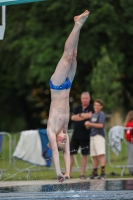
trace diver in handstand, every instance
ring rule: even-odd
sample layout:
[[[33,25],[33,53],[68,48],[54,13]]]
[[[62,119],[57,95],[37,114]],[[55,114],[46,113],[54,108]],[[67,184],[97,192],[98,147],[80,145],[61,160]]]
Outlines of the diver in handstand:
[[[47,134],[49,139],[49,143],[52,150],[54,163],[58,180],[59,182],[63,182],[66,178],[70,178],[70,159],[69,140],[67,132],[69,119],[69,96],[70,90],[75,74],[77,66],[76,55],[77,57],[77,49],[80,31],[80,30],[87,18],[89,14],[88,10],[85,11],[85,12],[78,16],[74,17],[74,21],[75,23],[73,29],[70,34],[65,44],[64,51],[62,56],[55,70],[55,71],[50,80],[51,98],[51,102],[47,127]],[[58,149],[59,150],[60,148],[63,152],[63,156],[65,165],[65,174],[63,175],[60,168],[59,155]]]

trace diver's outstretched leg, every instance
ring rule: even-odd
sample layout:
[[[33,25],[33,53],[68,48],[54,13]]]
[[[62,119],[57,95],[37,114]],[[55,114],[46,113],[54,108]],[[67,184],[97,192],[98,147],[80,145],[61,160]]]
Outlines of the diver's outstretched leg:
[[[74,21],[75,21],[74,27],[65,43],[64,52],[62,57],[58,64],[54,73],[52,77],[53,84],[55,85],[59,85],[63,84],[66,78],[67,77],[68,77],[69,72],[72,62],[74,50],[78,42],[78,41],[80,30],[87,18],[89,14],[89,12],[87,9],[85,12],[78,16],[74,17]]]
[[[73,80],[76,72],[77,66],[77,51],[78,45],[79,37],[78,35],[77,40],[73,53],[72,61],[70,69],[68,75],[68,77],[71,83],[72,83]],[[80,32],[79,33],[80,35]]]

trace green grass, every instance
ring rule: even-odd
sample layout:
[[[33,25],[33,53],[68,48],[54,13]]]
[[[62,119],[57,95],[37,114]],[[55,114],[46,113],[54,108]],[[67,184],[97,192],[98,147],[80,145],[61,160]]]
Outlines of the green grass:
[[[0,155],[0,171],[4,169],[7,171],[3,171],[1,181],[22,180],[49,180],[56,179],[56,175],[55,170],[53,165],[49,168],[45,167],[41,167],[35,166],[20,160],[12,158],[11,161],[11,165],[9,162],[9,140],[7,136],[5,135],[3,139],[2,152]],[[114,166],[122,165],[126,165],[127,159],[127,154],[125,142],[123,142],[122,145],[122,150],[119,155],[118,158],[111,150],[111,164]],[[123,169],[119,168],[111,167],[108,163],[108,154],[107,152],[106,159],[106,170],[107,178],[114,178],[112,177],[118,178],[116,177],[121,178],[121,170]],[[92,168],[92,163],[90,158],[89,156],[88,163],[89,169],[86,169],[86,176],[90,176]],[[72,177],[74,178],[78,178],[80,174],[80,168],[79,169],[72,172]],[[64,168],[63,160],[62,156],[62,152],[60,152],[60,160],[61,168],[63,168]],[[123,177],[127,178],[132,177],[128,175],[128,170],[126,167]],[[81,158],[79,153],[76,157],[80,167],[80,161]],[[112,172],[114,172],[120,175],[114,176],[108,175]],[[31,176],[27,177],[29,169],[30,171],[31,169],[30,175]],[[14,142],[14,135],[12,135],[13,140]],[[17,142],[19,138],[20,137],[17,137]],[[14,151],[14,147],[12,151],[13,153]],[[62,169],[62,173],[63,172],[65,171]],[[108,143],[107,145],[107,150],[108,148]],[[100,172],[100,167],[99,169],[99,174]],[[74,168],[76,167],[75,165]]]

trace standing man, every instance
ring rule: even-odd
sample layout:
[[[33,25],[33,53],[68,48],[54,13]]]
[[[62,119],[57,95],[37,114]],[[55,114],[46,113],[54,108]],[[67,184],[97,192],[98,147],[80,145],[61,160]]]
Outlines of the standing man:
[[[100,179],[104,179],[106,178],[105,171],[105,135],[104,129],[105,121],[105,115],[103,111],[102,112],[103,104],[103,103],[101,99],[96,99],[94,102],[94,109],[95,113],[92,116],[90,120],[91,121],[86,121],[85,124],[86,128],[91,128],[90,139],[90,154],[93,160],[93,170],[91,176],[90,174],[90,179],[95,179],[99,178]],[[98,172],[97,174],[98,168],[98,164],[100,162],[101,170],[101,174],[98,178]]]
[[[91,118],[93,111],[94,113],[93,107],[94,106],[90,104],[90,94],[87,92],[83,92],[81,95],[81,105],[77,106],[74,110],[71,120],[74,121],[74,131],[71,139],[70,146],[70,175],[71,177],[72,167],[74,163],[74,154],[77,154],[79,147],[81,147],[81,152],[82,156],[81,161],[81,166],[80,177],[81,179],[85,179],[85,170],[87,162],[87,155],[89,155],[90,151],[90,130],[88,129],[86,129],[85,124],[86,121]]]

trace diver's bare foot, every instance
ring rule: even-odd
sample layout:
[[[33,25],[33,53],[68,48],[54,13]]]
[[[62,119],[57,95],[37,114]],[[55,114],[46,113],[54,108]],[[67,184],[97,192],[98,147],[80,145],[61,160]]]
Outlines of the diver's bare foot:
[[[75,16],[74,19],[75,23],[82,26],[88,17],[88,16],[90,12],[87,10],[85,12],[78,16]]]

